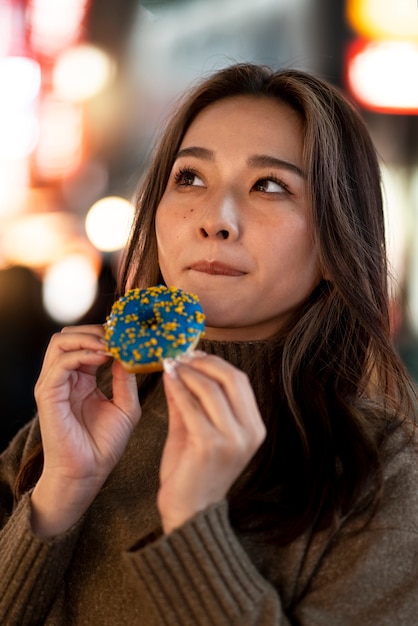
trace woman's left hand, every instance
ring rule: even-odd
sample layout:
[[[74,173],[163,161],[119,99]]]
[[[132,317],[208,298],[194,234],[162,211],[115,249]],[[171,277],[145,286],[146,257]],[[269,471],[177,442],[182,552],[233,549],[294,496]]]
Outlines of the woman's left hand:
[[[265,438],[266,430],[258,409],[252,388],[246,375],[219,357],[202,353],[194,353],[193,357],[168,362],[163,378],[169,413],[169,429],[160,467],[160,488],[158,496],[158,504],[164,531],[168,533],[208,506],[223,499],[231,486],[253,456]]]

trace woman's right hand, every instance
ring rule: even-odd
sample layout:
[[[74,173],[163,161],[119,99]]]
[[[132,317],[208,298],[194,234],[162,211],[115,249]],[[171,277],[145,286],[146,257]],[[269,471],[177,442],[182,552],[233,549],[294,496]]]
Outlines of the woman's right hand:
[[[101,325],[68,327],[53,336],[47,349],[35,392],[41,430],[44,454],[44,466],[42,474],[32,494],[32,523],[35,532],[42,536],[52,536],[65,531],[81,517],[120,458],[141,413],[135,375],[126,372],[117,361],[112,364],[113,386],[113,397],[109,401],[96,386],[96,369],[109,358],[105,353],[104,332]]]

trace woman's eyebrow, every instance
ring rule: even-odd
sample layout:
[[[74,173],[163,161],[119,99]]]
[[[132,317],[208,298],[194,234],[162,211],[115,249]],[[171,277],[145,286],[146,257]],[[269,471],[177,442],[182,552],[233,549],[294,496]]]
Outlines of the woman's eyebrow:
[[[213,161],[215,158],[214,151],[201,147],[193,146],[191,147],[187,147],[182,149],[178,151],[173,160],[183,157],[191,156],[199,158],[210,161]]]
[[[253,167],[271,167],[275,168],[286,169],[296,174],[305,179],[306,175],[304,171],[299,167],[295,164],[285,160],[269,155],[254,155],[249,158],[247,162],[248,166]]]

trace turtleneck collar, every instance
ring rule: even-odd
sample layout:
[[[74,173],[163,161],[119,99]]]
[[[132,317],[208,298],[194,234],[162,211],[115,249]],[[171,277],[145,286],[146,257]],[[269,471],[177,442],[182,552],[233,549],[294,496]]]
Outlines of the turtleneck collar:
[[[277,379],[278,353],[279,348],[276,342],[267,340],[265,341],[214,341],[206,339],[202,339],[199,343],[198,348],[209,354],[213,354],[219,356],[247,374],[259,402],[264,397],[268,386],[271,391],[271,387]]]
[[[214,354],[223,358],[241,369],[245,368],[246,364],[251,363],[257,356],[270,351],[271,342],[265,341],[215,341],[207,339],[201,339],[197,348],[210,354]]]

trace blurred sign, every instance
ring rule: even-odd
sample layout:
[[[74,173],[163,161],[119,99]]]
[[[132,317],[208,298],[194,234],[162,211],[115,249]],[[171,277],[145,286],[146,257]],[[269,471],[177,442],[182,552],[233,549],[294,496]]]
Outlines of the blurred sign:
[[[399,114],[418,114],[418,83],[414,78],[418,64],[418,6],[410,0],[374,0],[346,0],[346,20],[358,37],[347,46],[345,62],[345,69],[346,86],[354,98],[364,107],[377,112]]]

